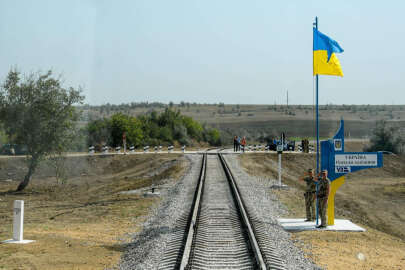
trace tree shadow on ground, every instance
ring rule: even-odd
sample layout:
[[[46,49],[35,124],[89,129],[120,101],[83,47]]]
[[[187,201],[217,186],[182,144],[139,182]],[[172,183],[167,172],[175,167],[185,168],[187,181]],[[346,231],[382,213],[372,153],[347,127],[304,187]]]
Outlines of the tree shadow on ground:
[[[103,245],[102,247],[108,250],[119,252],[123,252],[127,249],[130,244],[115,244],[111,245]]]

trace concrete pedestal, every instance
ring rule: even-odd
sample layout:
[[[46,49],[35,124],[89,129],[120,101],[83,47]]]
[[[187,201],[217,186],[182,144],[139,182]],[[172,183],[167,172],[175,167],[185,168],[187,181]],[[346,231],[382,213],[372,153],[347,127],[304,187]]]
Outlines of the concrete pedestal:
[[[35,240],[20,240],[8,239],[10,240],[5,240],[0,243],[9,244],[25,244],[35,242]]]
[[[353,223],[349,220],[341,219],[335,219],[335,225],[328,226],[324,228],[319,229],[315,227],[315,221],[305,222],[305,219],[278,219],[278,221],[283,228],[287,231],[306,231],[317,230],[336,231],[359,232],[363,232],[367,230]]]

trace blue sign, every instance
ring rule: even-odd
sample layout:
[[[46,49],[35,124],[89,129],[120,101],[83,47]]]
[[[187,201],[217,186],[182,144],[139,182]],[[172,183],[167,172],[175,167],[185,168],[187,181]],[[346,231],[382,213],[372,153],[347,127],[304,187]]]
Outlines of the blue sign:
[[[383,166],[383,156],[382,152],[344,152],[344,122],[342,118],[339,130],[333,138],[326,141],[321,141],[321,170],[325,169],[328,170],[328,178],[332,181],[349,173],[370,168],[378,168]]]

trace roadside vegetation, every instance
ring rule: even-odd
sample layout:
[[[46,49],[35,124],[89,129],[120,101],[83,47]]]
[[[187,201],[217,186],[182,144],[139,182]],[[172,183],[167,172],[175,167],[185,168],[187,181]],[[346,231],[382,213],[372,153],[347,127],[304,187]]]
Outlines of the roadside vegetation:
[[[121,113],[113,114],[110,118],[106,118],[90,121],[87,125],[85,131],[88,135],[87,144],[97,146],[97,149],[104,145],[115,146],[122,146],[122,134],[126,134],[127,144],[137,147],[147,145],[158,145],[179,144],[188,146],[205,142],[217,147],[222,143],[219,131],[213,128],[209,128],[192,119],[191,117],[182,115],[179,110],[175,110],[167,108],[160,113],[155,111],[135,117]]]
[[[75,89],[71,87],[64,87],[61,78],[54,77],[51,71],[34,73],[24,76],[15,69],[11,69],[0,89],[0,142],[3,147],[2,152],[6,154],[27,154],[27,172],[15,191],[22,191],[27,187],[40,163],[47,159],[53,161],[58,166],[64,161],[63,156],[67,151],[86,151],[89,146],[97,146],[100,151],[102,146],[120,146],[123,142],[123,135],[126,135],[127,143],[137,147],[145,145],[179,144],[188,146],[203,143],[218,146],[222,143],[219,131],[211,127],[207,127],[194,120],[189,116],[182,115],[180,111],[166,107],[163,112],[152,111],[136,117],[119,112],[114,114],[110,117],[91,121],[80,127],[79,121],[83,115],[83,111],[78,107],[84,100],[81,89]],[[153,106],[159,106],[158,102]]]

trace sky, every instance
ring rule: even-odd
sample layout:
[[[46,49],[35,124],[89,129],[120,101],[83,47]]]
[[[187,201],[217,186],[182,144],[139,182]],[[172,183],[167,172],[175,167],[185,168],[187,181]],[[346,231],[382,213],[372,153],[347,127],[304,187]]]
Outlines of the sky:
[[[94,105],[149,101],[178,103],[182,101],[204,103],[255,104],[285,104],[288,90],[289,104],[314,104],[314,78],[312,74],[312,24],[316,15],[319,19],[319,30],[339,42],[344,52],[338,55],[345,77],[319,76],[319,104],[405,104],[405,21],[404,17],[405,1],[304,1],[172,0],[118,0],[114,1],[100,0],[0,0],[0,81],[4,81],[9,70],[14,67],[24,74],[52,69],[55,75],[61,75],[66,87],[82,87],[87,103]]]

